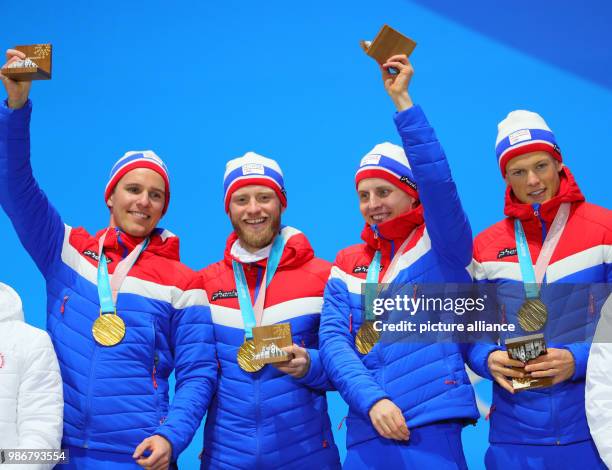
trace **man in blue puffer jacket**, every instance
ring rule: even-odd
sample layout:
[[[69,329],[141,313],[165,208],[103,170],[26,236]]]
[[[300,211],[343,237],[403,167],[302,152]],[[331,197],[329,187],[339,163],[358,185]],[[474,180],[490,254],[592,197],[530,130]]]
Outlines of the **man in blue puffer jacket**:
[[[218,390],[208,410],[204,435],[201,469],[282,469],[291,470],[304,469],[331,470],[340,468],[339,455],[331,432],[325,393],[331,386],[322,365],[318,349],[318,330],[324,290],[331,264],[314,256],[314,252],[305,235],[297,229],[281,225],[281,214],[287,205],[283,174],[276,161],[250,152],[241,157],[229,161],[224,178],[225,206],[234,230],[228,238],[223,259],[202,270],[204,287],[209,297],[219,363]],[[239,356],[250,335],[250,326],[266,326],[281,323],[289,323],[294,344],[290,351],[295,357],[289,361],[245,370]]]
[[[110,211],[110,226],[92,236],[83,229],[67,226],[34,179],[30,162],[30,143],[29,128],[32,105],[28,98],[31,82],[17,82],[1,76],[9,97],[0,107],[0,203],[11,220],[20,239],[46,280],[48,313],[47,327],[57,354],[64,386],[65,409],[62,447],[69,448],[70,463],[61,468],[89,469],[146,468],[164,469],[174,465],[179,454],[186,448],[198,427],[215,389],[217,369],[211,320],[204,291],[192,287],[197,275],[179,261],[177,236],[155,226],[168,208],[170,190],[168,174],[164,163],[151,151],[129,152],[113,167],[104,198]],[[174,369],[176,376],[176,391],[173,402],[169,404],[169,377]],[[24,58],[22,53],[10,49],[7,55],[10,64]]]
[[[386,88],[398,110],[394,119],[408,159],[401,148],[387,143],[378,145],[362,159],[356,178],[361,211],[367,223],[361,235],[365,243],[344,249],[337,256],[326,290],[320,330],[321,356],[329,376],[349,406],[347,421],[347,454],[344,469],[382,468],[466,468],[461,442],[461,431],[465,422],[476,420],[479,416],[472,387],[465,370],[464,358],[467,348],[451,343],[439,344],[378,341],[366,355],[356,350],[356,334],[364,322],[361,288],[369,270],[376,269],[383,277],[402,245],[394,276],[384,281],[400,284],[417,283],[471,282],[468,272],[472,243],[470,226],[463,210],[443,151],[421,108],[413,105],[407,89],[414,70],[405,56],[393,56],[381,67]],[[378,251],[381,256],[379,265],[373,267],[372,261]],[[388,72],[390,66],[400,71],[395,77]]]
[[[605,208],[586,202],[570,170],[563,164],[561,152],[554,135],[542,117],[534,112],[519,110],[510,113],[499,125],[496,154],[501,172],[507,185],[504,210],[506,218],[483,231],[475,238],[473,271],[476,281],[496,285],[501,319],[520,326],[519,310],[527,298],[526,285],[541,284],[540,293],[542,301],[548,308],[548,319],[541,329],[548,346],[547,354],[526,363],[525,372],[536,378],[550,378],[552,386],[515,393],[510,378],[521,377],[522,373],[507,367],[523,365],[509,359],[507,352],[498,346],[475,345],[469,366],[478,374],[493,380],[493,402],[490,414],[490,444],[485,461],[488,468],[604,468],[591,437],[585,413],[585,376],[590,346],[588,334],[577,334],[592,325],[606,296],[598,293],[603,284],[612,282],[612,213]],[[521,240],[528,248],[523,259],[519,259]],[[523,276],[531,271],[542,277],[531,281]],[[551,257],[542,264],[541,253]],[[559,222],[564,211],[566,220],[562,226]],[[520,330],[520,337],[532,332]],[[550,243],[557,237],[556,246]]]

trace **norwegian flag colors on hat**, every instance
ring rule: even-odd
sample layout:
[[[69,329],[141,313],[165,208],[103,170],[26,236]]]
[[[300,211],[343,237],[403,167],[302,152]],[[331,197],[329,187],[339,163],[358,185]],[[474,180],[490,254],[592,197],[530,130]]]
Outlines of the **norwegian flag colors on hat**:
[[[115,163],[111,170],[109,180],[106,186],[104,195],[107,202],[119,180],[130,171],[137,168],[148,168],[158,173],[164,181],[165,185],[165,202],[162,215],[166,213],[168,207],[170,196],[170,188],[168,171],[166,166],[160,157],[156,155],[153,151],[147,150],[143,151],[129,151]]]
[[[233,159],[227,162],[224,177],[224,205],[227,213],[229,210],[229,204],[231,196],[236,190],[249,185],[260,185],[269,187],[277,194],[283,207],[287,207],[287,199],[282,170],[276,161],[262,156],[254,152],[248,152],[241,157]]]
[[[367,178],[381,178],[386,180],[416,199],[419,199],[416,183],[407,158],[402,147],[388,142],[385,142],[377,145],[361,159],[360,165],[355,176],[355,183],[357,187],[360,181]]]
[[[506,118],[498,124],[498,133],[496,143],[496,154],[501,171],[503,176],[505,176],[507,163],[513,158],[528,153],[538,151],[543,151],[548,153],[554,158],[562,163],[562,156],[554,135],[542,117],[536,113],[524,110],[516,110],[509,113]]]

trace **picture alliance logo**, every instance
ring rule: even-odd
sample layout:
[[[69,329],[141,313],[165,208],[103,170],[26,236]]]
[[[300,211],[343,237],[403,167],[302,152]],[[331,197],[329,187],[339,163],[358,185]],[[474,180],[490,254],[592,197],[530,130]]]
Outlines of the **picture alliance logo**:
[[[471,312],[482,312],[485,308],[486,294],[479,297],[429,297],[422,295],[418,297],[411,296],[407,295],[397,295],[393,297],[381,298],[375,298],[372,303],[372,310],[375,315],[381,315],[393,311],[402,311],[412,316],[420,311],[427,312],[452,312],[457,315],[461,315]]]

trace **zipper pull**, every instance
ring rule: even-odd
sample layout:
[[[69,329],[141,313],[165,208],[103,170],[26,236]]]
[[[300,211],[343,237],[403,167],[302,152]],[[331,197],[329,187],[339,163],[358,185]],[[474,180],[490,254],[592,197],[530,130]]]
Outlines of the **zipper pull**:
[[[63,315],[65,311],[65,307],[67,300],[68,302],[69,296],[64,296],[63,300],[60,307],[60,313]]]
[[[541,206],[540,205],[540,204],[535,203],[537,204],[533,204],[533,213],[538,219],[540,216],[540,212],[539,210]]]
[[[379,238],[379,233],[378,228],[376,224],[375,224],[371,226],[371,228],[374,234],[374,238],[377,239]]]
[[[152,378],[154,389],[157,389],[158,387],[158,385],[156,379],[156,366],[154,366],[152,373]]]

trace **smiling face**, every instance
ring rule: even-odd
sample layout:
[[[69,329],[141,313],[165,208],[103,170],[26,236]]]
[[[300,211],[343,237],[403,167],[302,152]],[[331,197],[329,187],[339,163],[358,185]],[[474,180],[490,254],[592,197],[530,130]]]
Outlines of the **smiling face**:
[[[111,195],[107,201],[107,205],[111,210],[110,226],[119,228],[129,235],[140,237],[147,237],[157,225],[162,216],[165,202],[165,184],[163,178],[156,172],[147,168],[138,168],[128,172],[120,179]]]
[[[514,194],[522,203],[531,204],[540,204],[549,200],[557,194],[560,183],[560,178],[559,173],[563,167],[562,163],[555,159],[546,152],[541,151],[537,151],[518,156],[510,160],[506,166],[505,182],[510,185]]]
[[[360,181],[357,188],[360,211],[366,222],[370,225],[377,225],[394,218],[408,211],[416,206],[416,199],[411,196],[396,186],[382,178],[367,178]]]
[[[229,213],[232,225],[243,247],[250,252],[254,252],[270,244],[275,236],[279,231],[282,208],[280,200],[274,191],[267,186],[257,185],[249,185],[235,191],[230,198]]]

